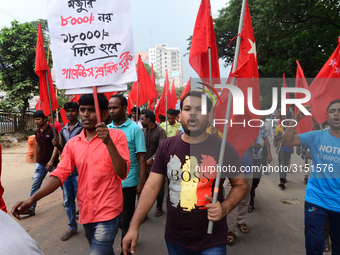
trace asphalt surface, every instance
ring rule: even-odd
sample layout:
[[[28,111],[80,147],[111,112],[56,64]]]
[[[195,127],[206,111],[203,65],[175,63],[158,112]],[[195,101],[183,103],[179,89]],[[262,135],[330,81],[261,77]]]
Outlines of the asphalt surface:
[[[276,254],[274,255],[305,254],[304,241],[304,227],[303,216],[305,186],[303,182],[304,173],[290,173],[287,178],[289,182],[284,190],[278,187],[279,173],[270,173],[270,175],[264,175],[256,191],[255,210],[247,215],[247,223],[250,230],[248,234],[242,234],[239,230],[234,246],[227,246],[228,254],[248,255]],[[21,225],[39,244],[46,255],[59,255],[63,254],[74,255],[88,254],[89,248],[82,227],[79,227],[78,234],[67,241],[61,241],[60,236],[68,230],[66,213],[62,205],[62,192],[60,188],[54,193],[38,202],[35,216],[29,217],[18,221]],[[29,196],[34,172],[34,164],[25,162],[27,147],[23,146],[18,149],[5,149],[3,156],[3,167],[2,182],[5,189],[4,198],[8,209],[12,208],[16,201],[23,200]],[[142,225],[140,229],[136,255],[167,254],[164,238],[164,232],[166,217],[166,208],[164,215],[158,218],[154,217],[155,207],[149,213],[149,217]],[[121,231],[119,231],[114,244],[115,253],[120,254]],[[292,164],[303,165],[304,163],[295,153],[292,157]],[[283,204],[280,200],[294,199],[295,197],[301,204]],[[273,153],[274,160],[271,165],[278,166],[277,154]]]

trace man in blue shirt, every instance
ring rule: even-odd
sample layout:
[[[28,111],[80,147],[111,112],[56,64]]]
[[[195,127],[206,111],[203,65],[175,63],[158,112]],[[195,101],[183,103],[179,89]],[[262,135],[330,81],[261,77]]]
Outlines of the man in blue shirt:
[[[298,135],[294,135],[295,127],[288,127],[283,138],[283,144],[286,146],[293,146],[308,145],[313,163],[311,169],[311,173],[308,182],[305,195],[305,230],[306,254],[323,254],[325,243],[323,233],[325,222],[327,217],[329,218],[330,234],[332,245],[333,254],[340,254],[340,100],[335,100],[330,103],[327,109],[327,119],[331,128],[320,131],[313,131]],[[298,122],[304,115],[300,110],[294,118]],[[310,108],[309,106],[304,106]]]
[[[146,151],[144,135],[140,127],[129,119],[126,118],[127,102],[126,98],[123,96],[118,94],[112,96],[109,102],[109,109],[112,121],[112,123],[108,125],[108,128],[116,128],[122,130],[125,134],[127,138],[131,162],[131,166],[129,170],[127,178],[122,182],[124,205],[123,203],[122,225],[122,240],[128,230],[135,208],[136,193],[138,196],[143,189],[146,179]]]

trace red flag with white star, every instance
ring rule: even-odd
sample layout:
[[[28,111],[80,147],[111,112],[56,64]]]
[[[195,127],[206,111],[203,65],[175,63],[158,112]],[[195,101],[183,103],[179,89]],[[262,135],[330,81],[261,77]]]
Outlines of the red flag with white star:
[[[340,62],[340,36],[338,39],[338,45],[334,52],[325,64],[308,89],[311,93],[311,100],[308,102],[311,106],[312,115],[317,122],[322,123],[327,120],[327,108],[330,102],[334,100],[340,99]]]
[[[250,126],[248,121],[254,119],[260,119],[257,115],[253,114],[248,107],[248,94],[247,90],[250,86],[252,89],[252,95],[253,105],[255,109],[260,110],[260,102],[258,65],[257,58],[255,39],[253,31],[250,13],[247,0],[245,11],[241,40],[240,51],[238,59],[237,68],[235,72],[230,74],[228,81],[228,85],[232,77],[237,77],[235,85],[241,89],[243,93],[245,102],[243,115],[233,115],[233,108],[231,111],[227,140],[235,147],[240,157],[241,157],[251,144],[257,137],[259,133],[259,127],[254,127]],[[229,89],[223,89],[221,96],[222,106],[218,100],[214,112],[214,119],[225,119],[226,113],[226,109],[229,93]],[[223,125],[216,125],[219,131],[223,132]],[[250,124],[254,126],[260,126],[256,121]],[[231,126],[231,123],[238,123]]]
[[[313,129],[313,123],[312,116],[306,116],[300,120],[296,128],[297,133],[300,134],[314,130]],[[306,80],[302,69],[298,61],[296,59],[297,65],[296,81],[295,86],[297,88],[301,88],[308,89],[308,84]],[[298,99],[305,98],[305,94],[301,93],[295,93],[295,98]],[[297,106],[295,106],[295,115],[297,114],[298,110]]]

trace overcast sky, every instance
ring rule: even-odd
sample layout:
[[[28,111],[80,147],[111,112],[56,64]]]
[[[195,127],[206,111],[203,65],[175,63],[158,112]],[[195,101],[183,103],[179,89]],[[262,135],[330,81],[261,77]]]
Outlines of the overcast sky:
[[[139,0],[130,0],[131,4],[132,20],[135,51],[147,51],[147,48],[152,47],[156,44],[161,44],[166,43],[171,47],[180,47],[182,57],[187,51],[188,43],[186,39],[192,34],[199,6],[201,1],[199,0],[147,0],[143,1]],[[8,1],[4,0],[0,0],[0,29],[4,26],[10,26],[10,22],[15,18],[21,22],[25,22],[40,19],[46,19],[46,0],[12,0]],[[182,58],[183,64],[184,79],[183,82],[187,82],[190,77],[198,77],[194,70],[190,66],[188,60],[188,56]],[[229,0],[210,0],[211,2],[213,17],[217,17],[219,9],[223,8]],[[230,69],[225,69],[221,60],[220,65],[221,77],[228,77]]]

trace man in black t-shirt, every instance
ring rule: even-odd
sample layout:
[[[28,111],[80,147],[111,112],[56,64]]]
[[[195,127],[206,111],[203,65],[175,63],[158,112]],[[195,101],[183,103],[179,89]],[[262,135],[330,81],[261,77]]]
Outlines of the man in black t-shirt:
[[[227,234],[226,214],[230,212],[243,198],[247,189],[247,184],[243,174],[240,170],[241,165],[237,152],[231,144],[227,142],[223,166],[217,165],[221,140],[206,133],[211,115],[211,101],[207,100],[208,106],[208,115],[201,115],[201,92],[191,91],[181,100],[181,123],[184,130],[183,134],[166,139],[159,145],[151,171],[150,175],[145,185],[129,228],[128,232],[123,240],[123,253],[135,252],[138,235],[138,229],[153,204],[162,185],[164,176],[168,177],[167,216],[165,231],[165,238],[169,254],[187,254],[191,252],[201,252],[219,254],[226,254]],[[223,169],[232,186],[231,196],[223,200],[222,188],[223,178],[221,181],[217,203],[211,203],[215,179],[217,171]],[[208,220],[215,221],[212,234],[207,234]]]
[[[33,117],[38,130],[35,131],[36,143],[36,153],[37,157],[32,187],[30,197],[37,191],[38,191],[48,171],[53,171],[56,167],[58,163],[58,157],[54,156],[53,158],[52,156],[54,149],[52,142],[53,138],[54,138],[53,129],[47,122],[47,118],[44,114],[42,110],[39,110],[34,113]],[[30,216],[35,215],[36,202],[35,202],[26,214]]]

